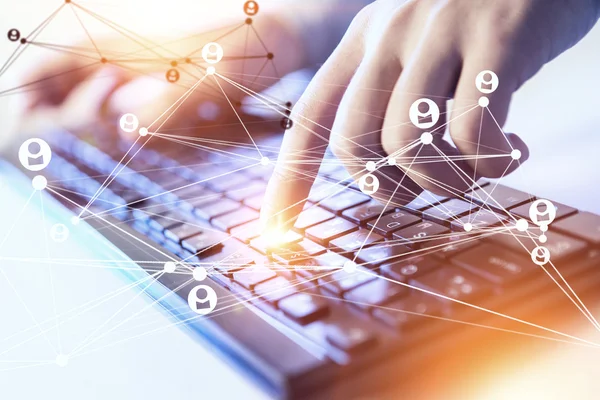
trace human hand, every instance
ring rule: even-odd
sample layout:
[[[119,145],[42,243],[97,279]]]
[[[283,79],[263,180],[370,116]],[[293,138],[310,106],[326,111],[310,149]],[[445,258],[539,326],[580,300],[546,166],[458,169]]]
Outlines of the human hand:
[[[373,173],[381,183],[375,197],[382,202],[397,205],[405,204],[425,189],[441,194],[457,195],[465,191],[480,177],[500,177],[513,171],[528,158],[528,148],[519,136],[501,130],[506,119],[512,94],[545,64],[576,43],[589,31],[598,19],[600,5],[594,0],[423,0],[417,1],[379,0],[366,7],[357,15],[339,45],[314,78],[292,112],[293,128],[286,133],[274,175],[269,183],[261,214],[263,224],[281,229],[289,229],[304,205],[327,145],[355,180],[366,173],[366,161],[374,161],[378,169]],[[442,115],[437,123],[427,130],[433,134],[433,142],[427,145],[420,141],[423,131],[409,122],[409,109],[414,102],[423,97],[434,100]],[[486,108],[477,104],[482,95],[475,84],[477,75],[486,70],[494,71],[500,80],[497,89],[484,97],[490,102]],[[447,127],[455,147],[442,138]],[[386,165],[389,155],[395,159],[396,166]],[[450,113],[446,102],[453,97],[454,102]]]
[[[89,41],[70,47],[67,51],[45,63],[37,63],[34,72],[21,79],[27,90],[27,117],[49,113],[62,124],[72,127],[87,125],[99,116],[114,123],[123,113],[134,113],[142,126],[152,125],[153,130],[163,132],[177,128],[176,135],[196,134],[205,136],[209,130],[197,131],[197,127],[233,122],[238,124],[239,102],[246,95],[226,79],[230,79],[242,85],[246,90],[261,91],[277,82],[274,70],[283,75],[304,66],[303,46],[296,32],[286,28],[276,15],[265,15],[253,20],[249,19],[237,25],[199,34],[182,40],[165,42],[153,39],[118,37],[95,41],[94,46]],[[223,59],[213,66],[202,58],[202,49],[205,44],[216,41],[223,49]],[[168,70],[176,70],[179,75],[175,82],[168,82]],[[216,69],[216,75],[206,75],[209,65]],[[283,54],[291,47],[299,50],[291,54]],[[244,116],[244,121],[248,122],[250,116]]]

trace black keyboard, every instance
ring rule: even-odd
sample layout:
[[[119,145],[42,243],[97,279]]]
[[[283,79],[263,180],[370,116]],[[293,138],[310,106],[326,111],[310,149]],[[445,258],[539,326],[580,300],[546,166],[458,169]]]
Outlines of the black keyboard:
[[[151,251],[124,239],[124,232],[186,262],[175,273],[162,275],[158,280],[184,300],[194,283],[189,270],[204,265],[219,295],[219,306],[206,318],[180,310],[179,318],[186,319],[202,333],[253,374],[277,397],[311,397],[334,386],[353,385],[369,387],[368,379],[380,385],[385,377],[358,379],[363,368],[414,368],[413,351],[424,354],[447,339],[452,347],[463,335],[463,325],[449,320],[483,323],[491,315],[462,303],[530,318],[566,299],[555,290],[545,297],[541,293],[554,284],[531,259],[525,249],[536,245],[534,240],[510,227],[516,218],[528,218],[528,206],[535,196],[494,183],[480,183],[481,187],[458,198],[439,197],[426,192],[407,205],[383,205],[361,193],[341,166],[325,161],[296,227],[274,248],[259,236],[257,221],[265,188],[273,168],[259,164],[254,146],[218,149],[214,148],[172,152],[143,149],[125,166],[89,208],[97,217],[82,216],[127,253],[147,260]],[[72,202],[84,207],[124,156],[131,144],[112,141],[104,143],[58,131],[48,136],[54,152],[49,168],[49,183],[78,212]],[[600,216],[559,204],[556,218],[546,235],[553,262],[577,292],[598,283],[589,273],[599,266]],[[262,153],[275,161],[279,138],[267,138],[260,142]],[[141,265],[151,274],[161,269],[159,265]],[[489,325],[501,326],[503,319],[496,316]],[[464,230],[466,221],[474,225],[471,233]],[[355,266],[355,273],[343,269],[345,265]],[[388,377],[395,386],[400,383],[393,377]]]

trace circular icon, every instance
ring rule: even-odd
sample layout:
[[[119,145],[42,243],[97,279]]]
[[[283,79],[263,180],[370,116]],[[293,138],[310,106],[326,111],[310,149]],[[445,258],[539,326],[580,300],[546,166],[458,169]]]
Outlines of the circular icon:
[[[191,309],[196,313],[200,315],[206,315],[213,311],[216,306],[217,302],[217,296],[215,291],[209,286],[204,285],[200,285],[193,288],[188,295],[188,304]]]
[[[282,128],[286,130],[292,128],[293,124],[293,122],[290,118],[286,117],[284,117],[281,121],[280,123]]]
[[[537,246],[539,247],[534,248],[531,253],[531,258],[533,262],[537,265],[542,266],[549,262],[550,258],[550,254],[549,250],[545,247],[541,246]]]
[[[20,32],[16,29],[10,29],[7,34],[8,39],[11,41],[15,42],[19,40],[21,36]]]
[[[18,154],[19,159],[23,167],[30,171],[39,171],[45,168],[50,162],[52,154],[50,147],[43,139],[33,138],[24,142],[20,147]]]
[[[497,75],[492,71],[488,70],[484,70],[478,74],[475,80],[476,87],[480,92],[485,94],[489,94],[495,91],[499,84],[499,80]]]
[[[542,231],[546,231],[549,224],[552,223],[556,216],[556,208],[551,201],[543,199],[539,199],[532,203],[529,209],[529,216],[531,221],[542,229]]]
[[[169,69],[166,73],[166,78],[168,82],[173,83],[177,82],[179,80],[180,76],[180,74],[178,70],[173,68],[171,69]]]
[[[60,243],[64,242],[68,239],[69,235],[69,230],[66,225],[65,225],[61,223],[57,223],[52,226],[50,230],[50,235],[53,240],[58,243]]]
[[[248,1],[246,1],[244,5],[244,11],[247,15],[252,16],[256,15],[258,13],[259,7],[257,2],[252,0]]]
[[[379,185],[379,180],[375,175],[367,173],[360,178],[358,183],[360,189],[364,194],[371,195],[377,192]]]
[[[422,98],[415,101],[411,106],[409,112],[409,117],[414,126],[420,129],[428,129],[434,126],[438,122],[440,115],[439,109],[436,103],[429,99],[425,98]]]
[[[205,62],[211,64],[215,64],[219,62],[223,57],[223,49],[218,43],[212,42],[205,45],[202,50],[202,56]]]
[[[128,114],[125,114],[121,117],[119,122],[121,130],[127,133],[131,133],[137,130],[139,125],[139,121],[136,115],[135,115],[131,113],[126,113]]]

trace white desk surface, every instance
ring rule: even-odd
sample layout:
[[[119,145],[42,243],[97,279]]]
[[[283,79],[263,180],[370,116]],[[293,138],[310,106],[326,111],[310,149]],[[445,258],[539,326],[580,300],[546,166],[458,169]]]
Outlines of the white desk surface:
[[[31,191],[27,185],[24,190],[15,190],[12,182],[5,179],[0,190],[0,243],[7,238],[0,248],[0,333],[0,390],[4,399],[56,398],[65,399],[198,399],[227,398],[261,399],[266,397],[258,388],[212,353],[208,346],[200,344],[178,328],[157,308],[148,306],[150,299],[134,290],[127,290],[110,300],[98,305],[98,299],[108,297],[130,283],[113,271],[88,266],[48,265],[43,262],[12,261],[5,257],[47,257],[39,196],[34,196],[12,232],[7,234]],[[600,82],[596,73],[600,70],[600,25],[578,45],[553,62],[520,90],[515,97],[507,129],[518,132],[526,139],[531,149],[531,157],[521,170],[503,181],[513,186],[587,210],[600,212],[600,191],[598,173],[600,166],[599,102]],[[75,232],[64,245],[52,245],[49,251],[53,258],[93,259],[99,255]],[[56,352],[69,353],[117,312],[119,312],[100,332],[114,331],[86,347],[62,369],[54,364]],[[519,379],[501,379],[503,393],[517,399],[530,388]],[[586,349],[575,348],[573,358],[579,366],[588,366],[590,374],[598,365]],[[46,227],[55,221],[69,218],[50,207],[49,200],[46,204]],[[564,354],[547,360],[548,367],[565,365]],[[595,398],[599,387],[590,387],[580,398]],[[545,394],[546,398],[565,398],[558,390]],[[591,375],[585,375],[586,385],[594,379]],[[83,310],[76,308],[87,302],[91,305]],[[529,375],[535,378],[537,370],[532,369]],[[38,336],[40,329],[47,332]]]

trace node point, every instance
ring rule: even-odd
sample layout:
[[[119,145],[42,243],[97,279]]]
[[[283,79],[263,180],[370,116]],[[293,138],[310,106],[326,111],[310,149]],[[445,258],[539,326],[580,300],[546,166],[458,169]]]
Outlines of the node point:
[[[148,129],[145,127],[141,127],[139,130],[139,135],[142,136],[146,136],[148,133]]]
[[[487,97],[483,96],[479,98],[478,102],[479,106],[484,107],[488,107],[489,103],[489,99]]]
[[[466,232],[470,232],[473,228],[472,224],[470,223],[465,223],[464,225],[464,229]]]
[[[177,61],[173,60],[175,61],[171,61],[170,65],[173,67],[176,67],[178,65]]]
[[[396,159],[393,157],[389,157],[388,160],[388,165],[393,166],[397,165],[396,164]]]
[[[343,270],[348,273],[352,273],[356,271],[357,266],[355,262],[349,260],[345,262],[343,266]]]
[[[285,104],[287,108],[293,107],[292,106],[292,102],[286,102],[286,104]]]
[[[420,139],[422,143],[423,144],[427,145],[432,143],[433,139],[432,133],[426,132],[422,133],[422,134]]]
[[[32,180],[32,185],[35,190],[40,190],[38,191],[44,190],[47,186],[47,180],[44,176],[40,175],[36,175]]]
[[[542,234],[542,235],[539,236],[539,239],[540,243],[546,243],[547,239],[547,237],[546,236]]]
[[[107,59],[103,57],[101,59],[101,63],[104,64],[106,64],[107,63]]]
[[[192,62],[190,58],[186,58],[185,61],[187,63],[191,63]]]
[[[268,59],[271,60],[274,58],[274,54],[272,53],[268,53],[267,56]]]
[[[366,169],[370,172],[371,172],[375,171],[376,167],[376,163],[373,161],[368,161],[366,164]]]
[[[197,281],[201,281],[207,278],[207,272],[205,268],[200,266],[198,267],[196,267],[193,272],[193,278]]]
[[[265,166],[269,165],[270,161],[268,157],[262,157],[260,163],[261,165]]]
[[[521,151],[517,149],[516,149],[512,151],[511,154],[512,159],[517,160],[521,158]]]
[[[529,224],[527,220],[523,219],[519,219],[516,223],[516,225],[515,225],[517,230],[522,232],[526,231],[529,227]]]
[[[172,273],[175,272],[176,268],[176,264],[173,262],[169,261],[164,264],[164,271],[168,273]]]
[[[20,41],[21,44],[26,44],[27,42],[28,41],[24,38],[23,37]]]
[[[65,0],[65,4],[66,2],[67,4],[71,2],[71,0]]]
[[[210,66],[208,67],[207,67],[206,71],[207,75],[213,75],[217,72],[216,71],[215,67],[211,66]]]
[[[69,360],[67,355],[61,354],[60,354],[56,356],[56,361],[55,359],[56,364],[60,367],[64,367],[67,366]]]
[[[71,223],[74,225],[78,225],[80,221],[80,218],[77,216],[73,216],[71,219]]]
[[[542,232],[546,232],[548,229],[548,225],[542,225],[541,224],[540,229]]]
[[[252,22],[252,18],[247,18],[245,21],[245,23],[249,25],[252,24],[253,20]]]

